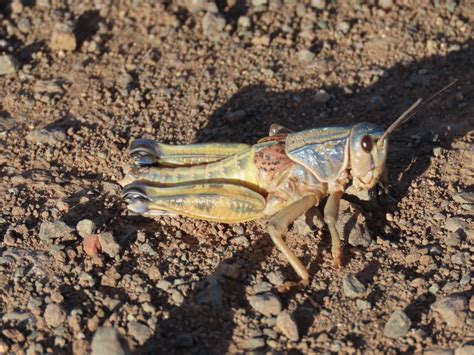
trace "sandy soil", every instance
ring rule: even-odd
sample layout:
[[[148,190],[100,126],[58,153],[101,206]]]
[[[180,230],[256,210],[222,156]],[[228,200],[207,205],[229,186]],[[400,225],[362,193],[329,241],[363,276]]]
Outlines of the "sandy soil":
[[[474,49],[473,42],[474,6],[471,1],[300,1],[288,0],[218,1],[100,1],[18,0],[0,2],[0,353],[154,353],[215,353],[271,350],[296,353],[394,353],[473,354],[474,335],[472,267],[474,245],[473,206]],[[368,121],[386,126],[418,97],[426,97],[455,79],[459,79],[454,89],[392,135],[388,165],[391,185],[390,196],[381,195],[364,202],[350,196],[342,228],[350,223],[355,212],[359,234],[345,242],[349,260],[341,271],[332,269],[328,231],[318,222],[316,209],[297,221],[287,234],[288,243],[310,268],[311,286],[284,294],[277,293],[279,283],[298,278],[271,242],[263,220],[232,226],[180,218],[148,219],[128,213],[117,181],[131,162],[126,149],[134,138],[145,137],[173,144],[213,141],[255,142],[267,134],[270,123],[279,123],[295,130]],[[84,253],[84,240],[95,241],[96,235],[102,250],[94,257]]]

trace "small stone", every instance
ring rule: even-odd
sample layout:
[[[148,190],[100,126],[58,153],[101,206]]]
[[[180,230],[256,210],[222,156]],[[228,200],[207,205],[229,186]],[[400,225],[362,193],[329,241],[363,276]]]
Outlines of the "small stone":
[[[71,233],[74,230],[61,221],[56,221],[52,222],[46,221],[41,224],[39,234],[39,238],[42,240],[58,239],[62,239],[70,237]]]
[[[172,290],[171,293],[171,297],[174,303],[178,305],[180,305],[184,302],[184,298],[182,294],[177,290]]]
[[[422,255],[419,260],[419,263],[422,265],[426,266],[431,264],[433,260],[433,258],[431,256],[427,255]]]
[[[76,229],[79,235],[84,238],[86,236],[92,234],[94,234],[96,230],[96,225],[92,220],[86,219],[82,219],[84,220],[79,221],[76,226]]]
[[[445,240],[446,245],[451,246],[457,246],[460,244],[462,239],[460,234],[457,232],[449,232]]]
[[[58,51],[62,50],[67,51],[74,51],[77,45],[76,38],[73,31],[72,27],[68,24],[56,24],[52,33],[50,46],[52,50]]]
[[[454,254],[453,254],[450,259],[453,264],[461,265],[465,265],[467,261],[467,259],[463,252],[458,252]]]
[[[409,331],[411,324],[411,322],[407,315],[402,311],[394,311],[391,315],[386,324],[384,328],[384,335],[390,338],[397,338],[405,335]]]
[[[379,0],[378,3],[379,7],[385,10],[390,10],[393,6],[393,0]]]
[[[456,349],[454,352],[454,355],[470,355],[474,354],[474,345],[465,345],[461,347]]]
[[[437,301],[431,305],[431,309],[439,314],[442,320],[447,323],[448,326],[453,328],[462,326],[466,317],[466,313],[467,299],[462,296],[454,295],[456,296],[449,296],[441,299]]]
[[[256,7],[266,5],[268,1],[269,0],[252,0],[252,5]]]
[[[179,347],[191,347],[193,344],[194,340],[192,334],[187,333],[183,333],[183,334],[178,335],[175,340],[176,342],[176,346]]]
[[[19,68],[19,63],[13,56],[9,55],[1,55],[0,58],[0,75],[12,74],[16,72]]]
[[[319,10],[324,10],[326,8],[327,4],[326,5],[326,0],[311,0],[311,6]]]
[[[225,18],[219,14],[214,14],[208,11],[203,18],[201,23],[203,30],[203,34],[207,37],[214,38],[218,38],[222,35],[226,22]]]
[[[356,305],[358,309],[363,310],[367,310],[371,308],[371,303],[365,300],[357,299],[356,301]]]
[[[0,354],[5,354],[9,351],[9,347],[8,344],[1,340],[0,341]]]
[[[44,313],[44,317],[47,325],[52,328],[55,328],[62,324],[66,319],[66,313],[60,305],[54,304],[49,304],[46,308]]]
[[[250,243],[248,239],[244,236],[241,236],[233,238],[230,240],[231,244],[244,247],[245,248],[249,247],[250,245]]]
[[[347,297],[354,298],[360,297],[365,295],[366,291],[366,287],[357,279],[355,275],[351,273],[348,273],[344,275],[343,280],[343,289],[344,293]]]
[[[281,271],[277,270],[279,271],[273,271],[267,274],[267,277],[268,279],[273,285],[278,286],[282,285],[285,282],[285,278]]]
[[[94,256],[98,254],[101,250],[101,246],[99,240],[99,236],[96,234],[92,234],[90,235],[86,235],[83,240],[82,245],[85,253],[90,256]]]
[[[271,39],[270,38],[268,35],[261,35],[263,36],[253,37],[251,41],[252,43],[253,44],[259,46],[269,46],[270,44]]]
[[[323,104],[329,101],[330,100],[330,96],[325,90],[321,89],[322,90],[319,90],[315,93],[313,98],[314,102],[319,104]]]
[[[219,265],[219,271],[222,276],[235,280],[239,278],[241,271],[242,266],[239,264],[235,263],[231,264],[223,263]]]
[[[272,288],[271,284],[267,282],[263,281],[256,283],[253,287],[253,291],[255,294],[264,293],[270,291]]]
[[[153,331],[147,326],[138,322],[134,321],[127,324],[128,332],[131,336],[137,340],[140,345],[142,345],[153,335]]]
[[[10,5],[11,12],[14,14],[19,14],[23,11],[23,7],[24,8],[22,3],[21,0],[13,0]]]
[[[100,327],[94,334],[91,345],[92,352],[90,353],[93,355],[108,355],[112,354],[117,355],[125,355],[128,353],[128,349],[124,346],[120,336],[118,332],[114,328],[108,327]]]
[[[108,255],[113,258],[113,257],[117,256],[120,251],[120,246],[115,240],[111,232],[107,232],[105,233],[101,233],[98,237],[101,249]]]
[[[264,347],[265,345],[265,340],[261,337],[256,337],[252,338],[249,338],[247,341],[246,348],[249,350],[253,350]]]
[[[351,27],[349,23],[345,21],[341,21],[343,22],[338,22],[336,26],[337,30],[343,32],[341,33],[347,34],[349,32],[350,28]]]
[[[249,17],[245,16],[240,16],[238,20],[238,25],[244,28],[249,28],[251,25],[251,21]]]
[[[427,350],[423,352],[423,355],[454,355],[454,354],[453,350],[435,349],[430,349],[432,350]]]
[[[456,202],[461,203],[474,203],[474,192],[469,192],[463,191],[453,196],[453,200]]]
[[[471,296],[471,297],[469,301],[469,310],[472,312],[474,312],[474,296]]]
[[[464,229],[467,227],[467,223],[462,219],[458,217],[450,217],[452,218],[447,218],[445,222],[445,229],[452,232],[456,232],[460,229]]]
[[[222,304],[223,290],[222,286],[217,277],[213,277],[211,276],[204,281],[200,285],[200,291],[196,295],[196,299],[200,304],[204,304],[212,306],[218,306]]]
[[[286,311],[283,311],[278,314],[276,321],[276,325],[277,329],[281,331],[287,338],[293,341],[298,341],[299,337],[299,334],[297,325],[295,321],[291,315]]]
[[[172,284],[169,281],[165,280],[159,280],[156,285],[156,287],[160,289],[165,291],[169,290]]]
[[[273,294],[269,292],[266,293],[252,296],[248,296],[248,300],[252,308],[258,312],[266,316],[277,315],[281,312],[282,307],[281,302],[279,298]]]
[[[315,57],[315,53],[307,49],[303,49],[299,51],[297,55],[299,60],[302,62],[308,63],[313,61]],[[325,102],[328,100],[324,101]],[[324,91],[323,89],[322,91]]]
[[[208,0],[188,0],[183,2],[189,12],[194,13],[196,13],[202,10],[205,10],[207,5]]]
[[[55,130],[40,129],[38,130],[34,130],[27,134],[26,139],[36,144],[46,144],[54,146],[59,146],[62,142],[66,140],[66,135],[63,131]]]

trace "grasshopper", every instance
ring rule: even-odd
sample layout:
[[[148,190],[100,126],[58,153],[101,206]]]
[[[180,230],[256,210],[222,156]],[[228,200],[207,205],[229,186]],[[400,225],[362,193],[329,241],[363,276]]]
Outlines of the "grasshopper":
[[[208,143],[173,146],[150,140],[138,139],[131,144],[130,153],[135,162],[121,182],[123,189],[123,197],[128,204],[128,209],[144,216],[181,215],[211,221],[227,223],[239,223],[263,217],[270,217],[267,228],[273,242],[286,258],[300,278],[300,283],[305,286],[310,282],[307,269],[284,241],[282,237],[292,222],[310,208],[320,203],[323,197],[328,196],[324,209],[324,219],[331,236],[331,250],[334,266],[338,268],[342,265],[342,245],[336,226],[340,200],[350,181],[358,189],[371,189],[378,181],[386,187],[388,183],[386,166],[388,139],[389,134],[421,109],[422,100],[419,99],[384,131],[381,127],[370,123],[359,123],[352,126],[314,128],[295,133],[280,125],[272,125],[268,137],[263,138],[254,145],[235,143]],[[431,97],[427,103],[452,86],[453,82]]]

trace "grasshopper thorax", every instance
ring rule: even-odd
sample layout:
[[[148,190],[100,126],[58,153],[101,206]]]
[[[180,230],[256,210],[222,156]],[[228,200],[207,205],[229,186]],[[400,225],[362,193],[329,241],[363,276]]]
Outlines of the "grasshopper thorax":
[[[367,189],[373,187],[377,182],[381,176],[385,168],[385,164],[387,155],[387,139],[382,138],[384,133],[383,129],[376,125],[364,122],[354,125],[351,130],[349,141],[349,167],[353,182],[356,187],[363,189]]]

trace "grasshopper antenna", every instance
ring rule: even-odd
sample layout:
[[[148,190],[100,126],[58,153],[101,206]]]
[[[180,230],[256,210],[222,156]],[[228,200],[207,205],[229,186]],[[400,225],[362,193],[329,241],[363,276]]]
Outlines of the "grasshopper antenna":
[[[387,128],[382,136],[379,141],[382,142],[386,139],[388,135],[401,125],[407,121],[418,113],[423,110],[433,101],[446,93],[450,88],[456,84],[458,80],[457,79],[447,85],[437,92],[429,97],[425,102],[420,98],[404,112]]]

